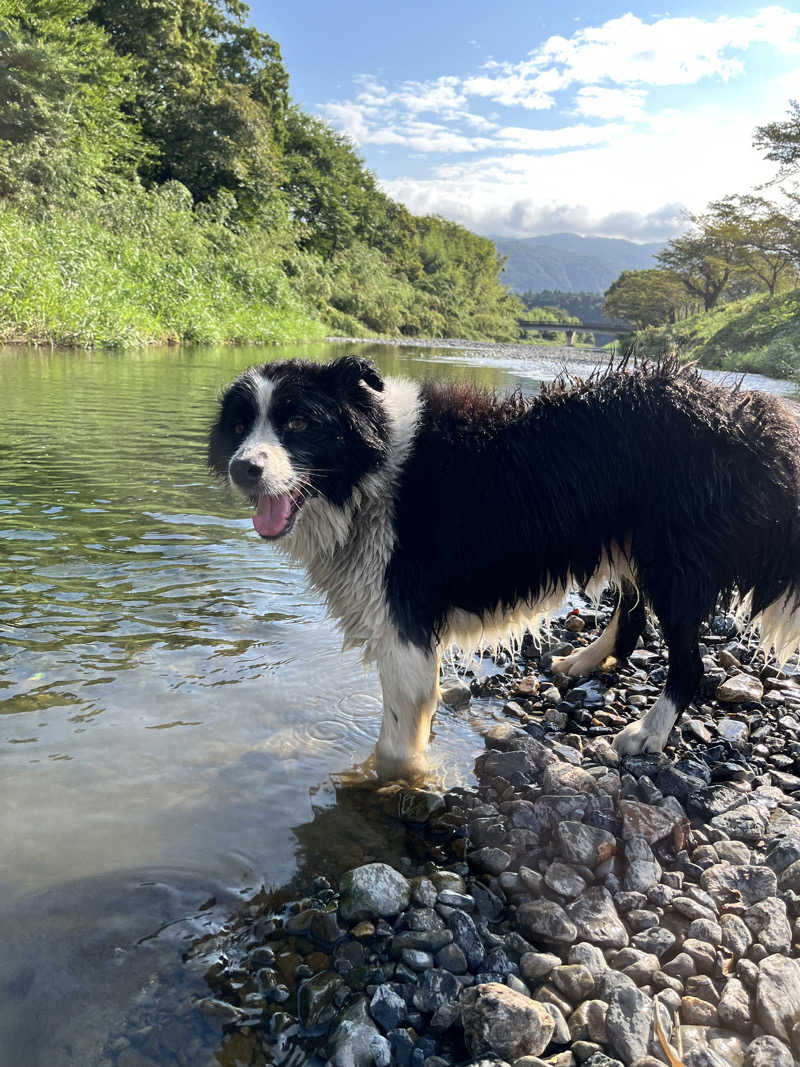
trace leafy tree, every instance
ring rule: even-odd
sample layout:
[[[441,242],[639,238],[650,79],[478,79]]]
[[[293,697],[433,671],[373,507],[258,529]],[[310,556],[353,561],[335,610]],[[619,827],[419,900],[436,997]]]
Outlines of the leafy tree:
[[[790,100],[788,114],[785,119],[763,125],[757,128],[754,135],[754,146],[764,152],[767,159],[778,163],[784,173],[794,171],[800,163],[800,100]]]
[[[603,305],[603,310],[609,318],[631,322],[639,329],[675,321],[685,309],[688,303],[685,286],[677,275],[668,270],[646,269],[622,272],[605,293]]]
[[[752,194],[741,194],[729,196],[709,204],[708,214],[718,225],[737,230],[740,244],[740,260],[742,267],[754,277],[759,284],[751,289],[765,288],[772,296],[776,292],[782,279],[796,272],[794,264],[798,254],[797,241],[799,228],[796,221],[770,201]]]
[[[139,171],[149,185],[176,179],[189,188],[196,200],[207,200],[222,188],[233,192],[244,217],[255,217],[275,199],[280,181],[279,152],[285,137],[285,120],[288,107],[288,79],[276,41],[244,22],[248,7],[239,0],[95,0],[90,17],[107,31],[118,52],[139,61],[139,83],[132,111],[154,151]]]
[[[742,266],[742,238],[737,225],[729,221],[716,219],[712,216],[691,216],[693,227],[685,236],[672,239],[656,259],[663,267],[678,277],[688,293],[702,302],[705,311],[710,310],[716,305],[735,271]]]
[[[85,20],[90,0],[31,0],[14,4],[8,14],[0,15],[0,196],[58,202],[93,189],[107,189],[121,178],[130,177],[147,154],[134,121],[123,111],[133,98],[134,64],[116,54],[105,32]]]

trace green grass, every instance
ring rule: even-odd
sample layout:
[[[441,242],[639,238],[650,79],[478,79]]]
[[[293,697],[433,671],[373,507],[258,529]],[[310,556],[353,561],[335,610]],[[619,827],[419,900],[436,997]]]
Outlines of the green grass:
[[[327,330],[319,315],[311,311],[290,284],[283,267],[283,249],[261,231],[231,229],[220,216],[194,209],[184,188],[174,183],[154,192],[137,191],[71,214],[53,213],[33,218],[7,203],[0,202],[0,341],[64,346],[121,348],[157,343],[281,342],[323,337]]]
[[[694,360],[704,367],[753,372],[800,381],[800,289],[794,289],[772,297],[768,295],[755,296],[726,304],[673,325],[641,331],[635,337],[643,353],[655,355],[676,348],[682,358]]]

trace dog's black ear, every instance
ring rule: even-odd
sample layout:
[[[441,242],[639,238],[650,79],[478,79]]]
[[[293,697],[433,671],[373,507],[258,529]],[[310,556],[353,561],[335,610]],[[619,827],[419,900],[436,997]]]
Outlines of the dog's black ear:
[[[353,387],[362,381],[376,391],[383,391],[384,382],[379,372],[371,360],[354,356],[345,356],[331,363],[337,382],[347,387]]]

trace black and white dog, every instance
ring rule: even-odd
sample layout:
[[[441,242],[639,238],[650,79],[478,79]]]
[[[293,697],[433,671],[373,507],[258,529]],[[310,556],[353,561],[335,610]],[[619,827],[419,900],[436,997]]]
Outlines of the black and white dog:
[[[440,650],[453,643],[469,649],[537,626],[570,589],[611,581],[619,591],[618,607],[600,638],[555,663],[555,669],[574,678],[595,670],[609,655],[624,661],[644,628],[646,602],[659,619],[670,656],[665,688],[643,719],[620,732],[615,741],[619,753],[662,750],[677,717],[692,698],[702,673],[697,632],[721,595],[734,598],[781,661],[800,643],[800,438],[794,417],[783,403],[767,395],[715,387],[677,364],[609,371],[583,382],[559,381],[531,399],[517,393],[502,397],[473,387],[383,379],[370,361],[348,357],[326,364],[301,361],[278,362],[248,369],[225,391],[209,443],[209,466],[251,500],[255,530],[303,563],[344,634],[346,647],[361,646],[365,661],[377,663],[384,697],[383,721],[376,752],[383,776],[407,775],[421,768],[437,701]]]

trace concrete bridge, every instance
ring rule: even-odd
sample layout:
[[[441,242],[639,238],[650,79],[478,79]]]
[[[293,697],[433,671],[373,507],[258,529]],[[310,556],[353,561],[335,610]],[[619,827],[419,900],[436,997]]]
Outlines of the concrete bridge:
[[[545,329],[567,333],[567,345],[572,346],[575,342],[576,333],[610,334],[616,336],[632,333],[635,328],[629,325],[622,326],[605,323],[569,323],[547,322],[536,320],[520,318],[516,323],[523,329]]]

